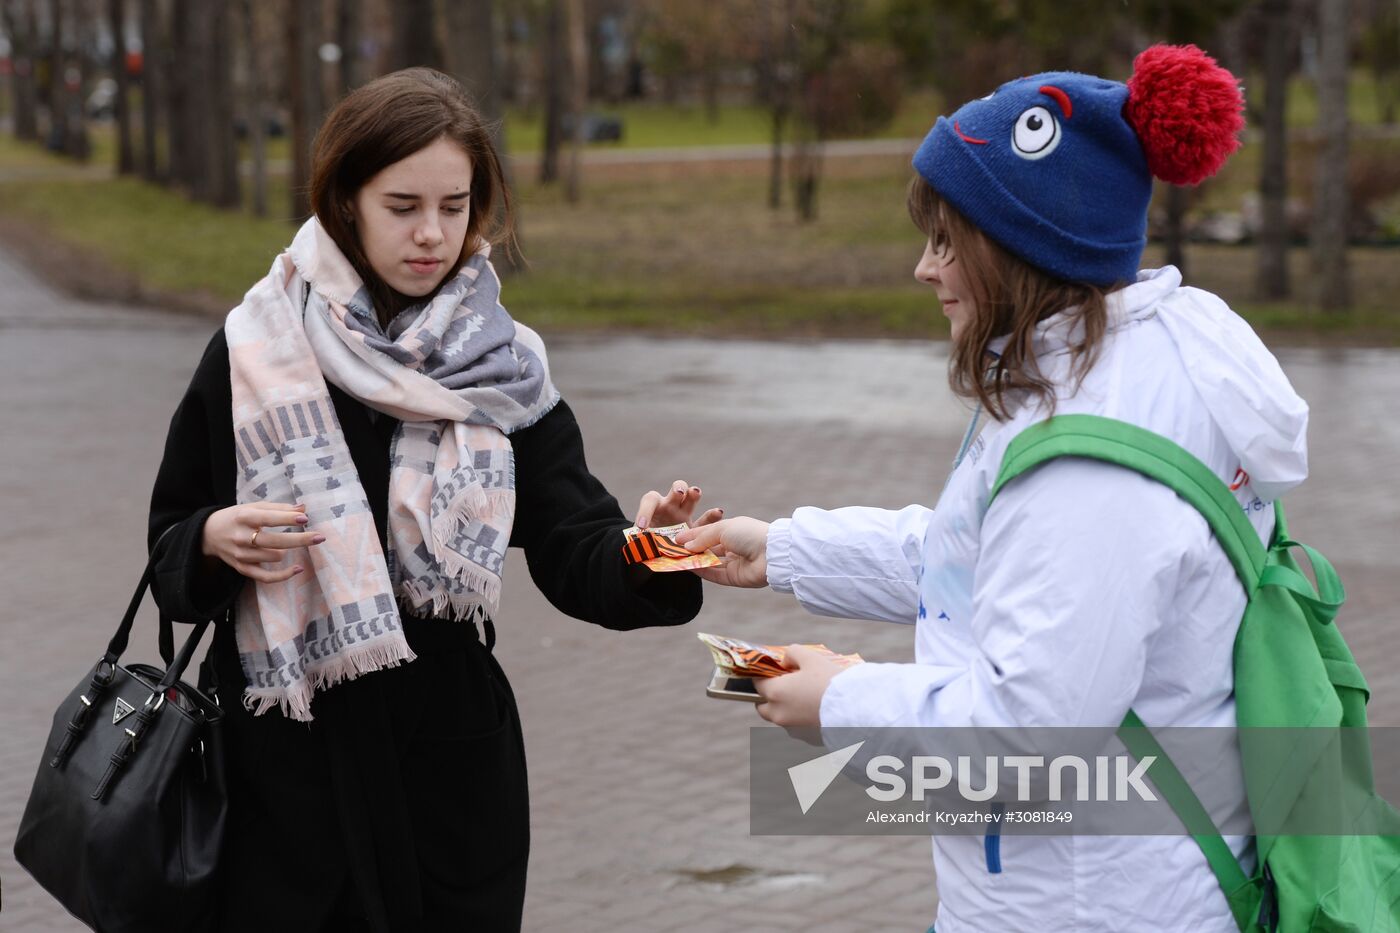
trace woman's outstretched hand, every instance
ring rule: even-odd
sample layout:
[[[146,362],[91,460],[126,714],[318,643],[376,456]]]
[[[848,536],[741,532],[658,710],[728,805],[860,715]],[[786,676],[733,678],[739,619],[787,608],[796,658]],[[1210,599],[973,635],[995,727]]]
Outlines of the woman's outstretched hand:
[[[648,492],[641,498],[636,515],[635,524],[638,529],[645,529],[685,523],[696,527],[714,522],[722,518],[723,509],[710,509],[692,522],[692,516],[703,494],[699,487],[691,486],[682,480],[677,480],[671,486],[668,492],[664,494],[654,490]]]
[[[204,525],[201,545],[204,556],[219,559],[244,576],[261,583],[275,583],[284,581],[304,570],[299,564],[273,570],[263,565],[281,563],[287,550],[318,545],[326,539],[315,532],[284,532],[271,530],[286,527],[304,528],[308,521],[304,506],[278,503],[253,503],[229,507],[212,513]]]
[[[685,530],[677,534],[676,541],[696,553],[712,548],[716,555],[729,558],[723,565],[691,571],[707,580],[729,586],[756,588],[767,586],[766,565],[766,546],[769,523],[747,517],[736,517]]]

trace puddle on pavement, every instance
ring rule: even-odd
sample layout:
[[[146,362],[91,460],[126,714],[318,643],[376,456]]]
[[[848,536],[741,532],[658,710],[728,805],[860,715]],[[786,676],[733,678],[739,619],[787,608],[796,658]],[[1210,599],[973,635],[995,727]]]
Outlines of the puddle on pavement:
[[[716,869],[681,869],[671,872],[679,879],[678,884],[689,884],[728,889],[782,890],[805,886],[813,886],[825,883],[826,878],[820,874],[787,872],[756,868],[739,863]]]

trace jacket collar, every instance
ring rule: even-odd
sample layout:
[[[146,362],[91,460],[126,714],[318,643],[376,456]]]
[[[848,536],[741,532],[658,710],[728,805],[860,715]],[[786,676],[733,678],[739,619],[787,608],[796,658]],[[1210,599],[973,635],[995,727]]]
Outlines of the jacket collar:
[[[1150,318],[1155,312],[1155,305],[1181,285],[1181,274],[1176,267],[1168,265],[1160,269],[1140,270],[1136,282],[1109,294],[1106,302],[1108,334],[1134,323]],[[1083,327],[1075,306],[1056,313],[1040,322],[1034,330],[1033,347],[1036,355],[1040,356],[1064,351],[1082,338]],[[1009,335],[1002,335],[989,342],[987,350],[1000,356],[1009,340]]]

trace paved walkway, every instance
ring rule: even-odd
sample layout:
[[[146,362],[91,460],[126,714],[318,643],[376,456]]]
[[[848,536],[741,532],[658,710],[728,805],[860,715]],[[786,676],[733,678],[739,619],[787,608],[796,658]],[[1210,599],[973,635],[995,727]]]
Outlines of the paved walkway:
[[[512,555],[497,648],[521,698],[532,777],[534,844],[525,925],[531,931],[711,931],[722,925],[762,931],[923,931],[937,904],[925,838],[749,837],[746,729],[758,721],[745,705],[704,698],[709,658],[693,636],[697,629],[773,641],[818,639],[881,661],[912,656],[907,627],[815,619],[778,595],[710,590],[702,621],[684,629],[615,634],[562,618],[534,591],[522,558]],[[0,493],[7,531],[0,543],[0,883],[4,888],[0,928],[10,933],[54,933],[80,928],[13,863],[12,840],[54,706],[99,652],[142,566],[146,504],[170,416],[214,323],[156,312],[82,304],[57,296],[0,254],[0,421],[5,447]],[[552,341],[553,371],[584,425],[593,470],[630,506],[644,490],[680,477],[704,485],[707,500],[734,514],[780,515],[801,504],[898,506],[934,497],[965,420],[943,383],[944,353],[938,345],[855,342],[804,344],[576,338]],[[1373,722],[1400,726],[1400,674],[1395,666],[1400,598],[1400,501],[1376,482],[1400,461],[1400,425],[1391,415],[1400,391],[1400,352],[1289,350],[1283,364],[1314,409],[1314,477],[1290,502],[1293,528],[1335,560],[1352,593],[1342,624],[1374,686]],[[153,624],[133,638],[135,655],[154,657]]]

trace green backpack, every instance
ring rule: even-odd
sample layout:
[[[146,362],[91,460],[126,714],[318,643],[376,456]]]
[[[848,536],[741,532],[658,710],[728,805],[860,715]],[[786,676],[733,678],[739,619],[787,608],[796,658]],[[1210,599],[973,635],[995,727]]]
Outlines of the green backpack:
[[[1349,739],[1365,737],[1368,686],[1333,620],[1345,597],[1338,574],[1321,553],[1288,538],[1281,503],[1275,503],[1276,528],[1267,550],[1227,486],[1199,460],[1172,441],[1131,424],[1092,415],[1064,415],[1027,428],[1010,443],[988,504],[1008,482],[1046,461],[1063,456],[1090,458],[1125,466],[1169,487],[1204,516],[1240,578],[1249,600],[1234,645],[1234,692],[1247,797],[1255,826],[1278,826],[1299,808],[1331,805],[1316,794],[1318,774],[1326,772],[1331,790],[1351,801],[1346,825],[1368,827],[1354,835],[1256,835],[1257,868],[1252,877],[1245,874],[1200,801],[1148,729],[1130,709],[1117,733],[1134,757],[1157,756],[1150,778],[1201,848],[1224,892],[1241,931],[1332,931],[1336,933],[1400,933],[1400,814],[1374,791],[1369,746],[1362,740],[1339,752],[1338,727],[1350,728]],[[1317,583],[1314,588],[1291,554],[1301,547],[1309,557]],[[1276,734],[1259,727],[1287,727]]]

